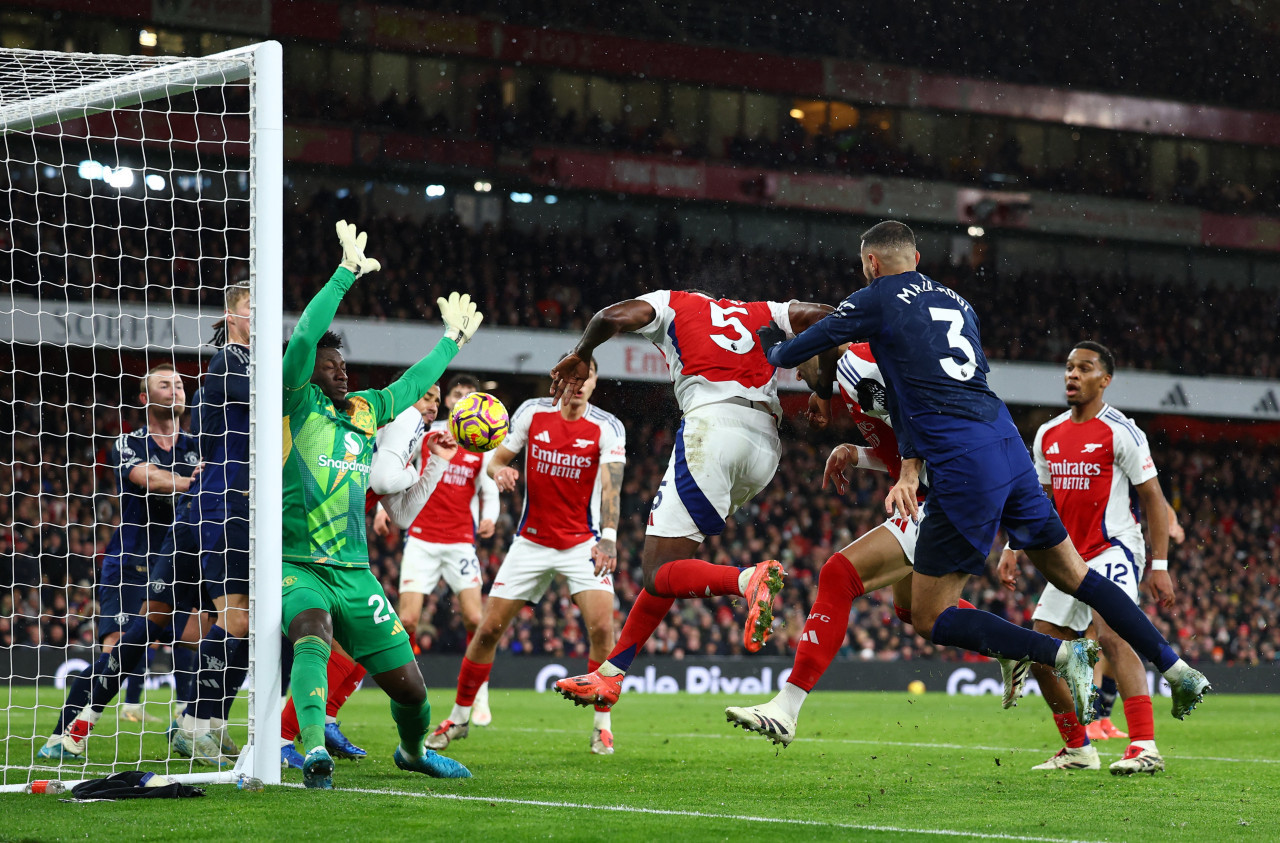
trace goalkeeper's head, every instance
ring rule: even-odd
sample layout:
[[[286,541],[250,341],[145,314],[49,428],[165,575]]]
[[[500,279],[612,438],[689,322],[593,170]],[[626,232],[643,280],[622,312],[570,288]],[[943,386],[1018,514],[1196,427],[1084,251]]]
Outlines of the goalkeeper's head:
[[[334,404],[335,410],[344,411],[348,408],[348,381],[346,363],[341,351],[343,340],[341,336],[331,331],[326,331],[317,343],[317,352],[311,380]]]

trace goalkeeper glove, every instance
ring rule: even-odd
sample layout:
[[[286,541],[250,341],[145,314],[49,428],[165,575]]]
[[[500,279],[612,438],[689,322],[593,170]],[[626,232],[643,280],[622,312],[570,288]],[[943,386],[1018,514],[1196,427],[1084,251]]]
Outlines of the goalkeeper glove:
[[[356,226],[341,219],[336,225],[336,231],[343,250],[343,259],[339,267],[346,269],[351,272],[358,278],[364,274],[382,269],[379,261],[365,256],[364,250],[367,239],[367,232],[357,232]]]
[[[782,342],[786,339],[786,333],[773,320],[767,325],[759,328],[756,333],[760,343],[761,349],[767,354],[770,348]]]
[[[468,294],[452,292],[447,300],[442,297],[437,299],[437,304],[446,329],[445,336],[452,339],[460,347],[474,335],[483,320],[483,314],[479,312]]]

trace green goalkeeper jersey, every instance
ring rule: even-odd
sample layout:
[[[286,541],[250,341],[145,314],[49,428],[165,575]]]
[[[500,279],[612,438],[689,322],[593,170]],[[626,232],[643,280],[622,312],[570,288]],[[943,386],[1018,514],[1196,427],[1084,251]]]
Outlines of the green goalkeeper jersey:
[[[316,359],[316,343],[329,327],[343,295],[356,279],[352,273],[340,267],[302,313],[285,351],[283,371],[284,390],[283,559],[293,562],[352,568],[368,568],[365,502],[377,429],[420,398],[435,383],[459,349],[452,339],[442,338],[432,351],[389,387],[348,393],[348,407],[339,411],[319,387],[310,382]]]

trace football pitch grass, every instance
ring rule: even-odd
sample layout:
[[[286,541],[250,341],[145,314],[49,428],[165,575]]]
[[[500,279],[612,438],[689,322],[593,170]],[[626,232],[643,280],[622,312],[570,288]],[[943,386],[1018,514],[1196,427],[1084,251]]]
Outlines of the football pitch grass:
[[[1105,768],[1124,751],[1126,740],[1101,742],[1102,771],[1033,772],[1028,768],[1048,758],[1060,745],[1045,705],[1034,696],[1003,712],[996,697],[819,692],[811,697],[800,720],[800,738],[785,750],[725,723],[723,707],[762,701],[737,695],[626,695],[612,713],[617,752],[608,758],[590,755],[591,713],[550,694],[495,689],[490,694],[495,724],[472,732],[447,751],[473,771],[473,780],[435,780],[397,770],[391,760],[396,738],[385,695],[376,689],[357,692],[342,712],[343,730],[370,755],[358,762],[337,761],[334,792],[302,791],[300,771],[284,773],[286,786],[246,793],[231,785],[208,786],[204,799],[69,804],[52,795],[0,794],[0,840],[278,840],[303,838],[381,840],[745,840],[766,838],[915,841],[939,838],[1049,841],[1280,840],[1280,696],[1213,696],[1184,723],[1168,716],[1168,699],[1157,699],[1157,740],[1169,768],[1164,774],[1114,777]],[[31,740],[11,737],[29,717],[35,689],[14,689],[8,702],[7,764],[30,758]],[[138,738],[136,724],[125,724],[119,755],[157,759],[167,750],[162,734]],[[90,757],[105,762],[118,749],[115,739],[97,735],[90,739]],[[432,694],[435,721],[448,715],[452,692],[437,685]],[[109,710],[96,732],[113,732],[117,724]],[[62,694],[46,688],[40,703],[54,704]],[[9,769],[9,783],[25,773]]]

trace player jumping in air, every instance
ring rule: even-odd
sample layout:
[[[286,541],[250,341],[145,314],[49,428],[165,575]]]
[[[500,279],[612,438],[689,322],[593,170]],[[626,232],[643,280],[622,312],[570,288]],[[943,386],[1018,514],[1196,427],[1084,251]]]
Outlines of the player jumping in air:
[[[471,777],[465,766],[423,747],[431,721],[426,689],[407,635],[369,566],[365,524],[365,496],[376,430],[421,397],[478,327],[482,318],[467,295],[437,300],[447,332],[431,352],[388,387],[348,393],[345,362],[339,350],[340,340],[327,331],[344,294],[360,275],[380,269],[379,262],[364,255],[366,236],[342,220],[335,227],[343,250],[343,262],[302,314],[286,348],[283,365],[285,428],[283,527],[283,627],[294,648],[291,682],[301,733],[304,785],[313,788],[332,788],[333,761],[325,747],[324,729],[327,673],[331,640],[337,640],[388,694],[400,741],[393,758],[398,767],[436,777]]]
[[[820,569],[817,595],[799,639],[792,671],[782,689],[771,701],[755,706],[726,708],[727,721],[785,746],[794,739],[800,708],[845,641],[853,601],[865,593],[892,585],[896,614],[905,623],[911,624],[911,574],[919,525],[906,516],[893,516],[829,558]],[[831,451],[822,480],[822,489],[831,481],[838,494],[845,494],[849,484],[844,472],[851,467],[887,472],[892,482],[896,482],[902,462],[887,405],[887,387],[867,343],[845,346],[836,366],[836,382],[844,403],[867,445],[840,444]],[[810,398],[809,420],[818,428],[825,427],[829,421],[829,403],[817,390]],[[800,375],[816,389],[816,358],[798,367]],[[974,606],[961,598],[958,603],[963,609]],[[1002,664],[1002,669],[1014,669],[1013,663]],[[1019,685],[1028,671],[1023,665]]]
[[[827,306],[800,302],[744,302],[692,292],[661,290],[608,306],[593,316],[576,348],[552,369],[552,397],[572,396],[592,374],[588,362],[597,347],[622,332],[635,332],[653,342],[663,352],[683,415],[670,461],[651,508],[642,555],[644,586],[626,620],[617,645],[597,670],[556,682],[557,691],[577,704],[610,706],[617,702],[625,676],[638,652],[667,614],[676,598],[745,597],[749,608],[744,646],[756,652],[771,632],[773,600],[782,587],[782,565],[770,560],[742,570],[692,558],[707,535],[722,533],[726,519],[760,492],[774,476],[781,453],[777,427],[781,417],[775,367],[765,359],[754,331],[772,322],[801,331],[830,311]]]
[[[1183,718],[1200,702],[1209,685],[1207,678],[1182,661],[1125,592],[1083,563],[1045,492],[1006,407],[986,384],[987,366],[974,309],[964,298],[915,270],[920,256],[908,226],[889,220],[864,233],[860,251],[868,286],[848,296],[832,314],[790,341],[783,329],[771,326],[760,332],[771,364],[791,367],[847,341],[868,340],[888,386],[889,407],[903,460],[901,477],[886,501],[887,510],[920,519],[912,588],[912,621],[918,632],[934,643],[1018,661],[1025,659],[1056,667],[1067,681],[1081,722],[1092,718],[1093,674],[1098,644],[1087,640],[1064,641],[1014,625],[990,613],[958,608],[958,597],[969,576],[984,572],[986,557],[1001,526],[1009,533],[1012,547],[1025,550],[1035,566],[1058,588],[1091,606],[1108,625],[1158,667],[1171,685],[1174,717]],[[917,499],[921,461],[928,463],[931,492],[921,519]]]
[[[467,736],[477,690],[487,683],[501,638],[526,602],[539,600],[557,573],[565,577],[590,639],[589,670],[596,670],[614,644],[612,575],[617,561],[616,541],[625,453],[625,429],[616,417],[588,403],[598,380],[595,360],[590,360],[590,377],[557,405],[550,399],[527,401],[518,408],[507,436],[495,451],[487,469],[502,491],[512,491],[520,473],[509,465],[522,449],[527,449],[525,502],[515,538],[496,575],[479,629],[469,644],[460,670],[454,708],[428,739],[428,746],[438,749]],[[613,754],[614,745],[609,707],[597,705],[590,747],[594,754]]]
[[[1099,343],[1082,342],[1068,356],[1065,375],[1067,411],[1038,428],[1032,452],[1039,480],[1055,505],[1073,543],[1092,571],[1112,582],[1137,603],[1139,580],[1146,562],[1142,529],[1131,507],[1131,487],[1148,517],[1153,555],[1146,581],[1147,590],[1164,606],[1172,606],[1174,591],[1167,564],[1169,538],[1167,508],[1144,433],[1129,419],[1103,400],[1114,373],[1114,356]],[[1154,773],[1164,769],[1164,761],[1155,744],[1153,711],[1145,669],[1134,649],[1087,606],[1050,583],[1040,597],[1033,616],[1035,630],[1060,638],[1074,638],[1093,623],[1100,644],[1112,662],[1132,740],[1123,757],[1109,766],[1113,774]],[[1032,769],[1100,769],[1099,755],[1075,715],[1069,693],[1051,671],[1039,664],[1031,666],[1066,746],[1047,761]],[[1005,549],[998,568],[1000,579],[1011,591],[1017,588],[1018,570],[1014,551]]]

